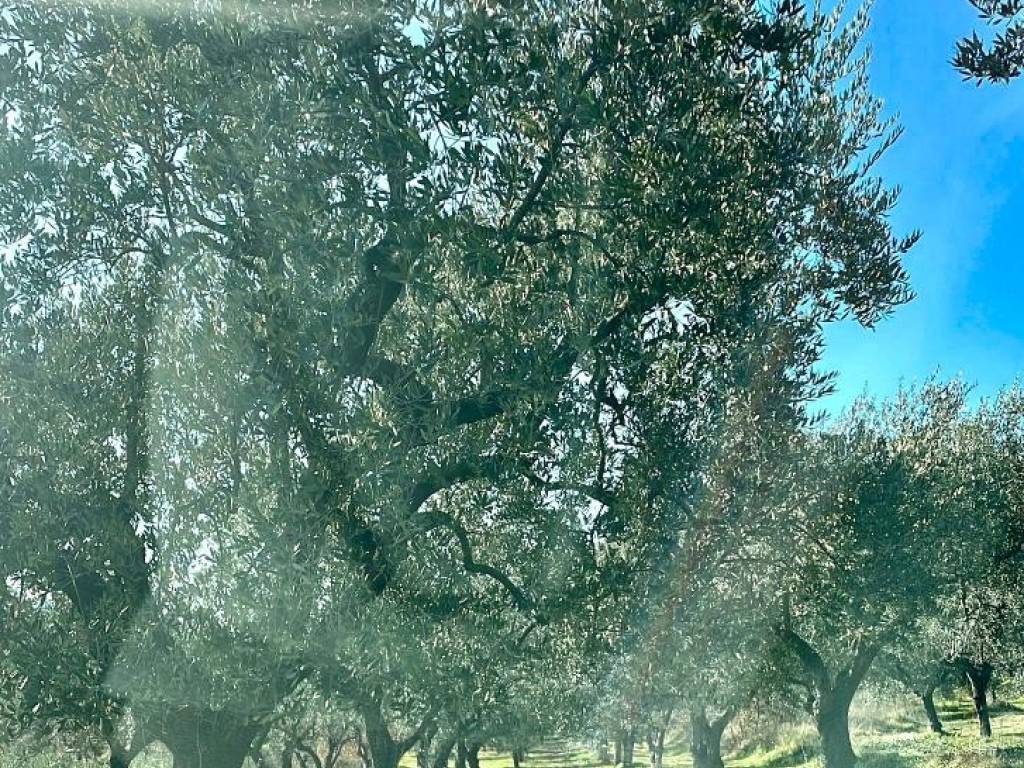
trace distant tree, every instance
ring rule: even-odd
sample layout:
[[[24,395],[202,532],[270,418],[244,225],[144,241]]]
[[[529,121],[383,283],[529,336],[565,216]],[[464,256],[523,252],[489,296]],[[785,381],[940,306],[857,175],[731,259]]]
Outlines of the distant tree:
[[[1019,76],[1024,68],[1024,0],[969,0],[986,23],[1000,29],[988,44],[976,32],[958,43],[953,65],[967,78],[979,81],[1007,82]]]
[[[905,692],[913,694],[919,701],[923,709],[929,730],[937,734],[945,733],[943,724],[935,703],[935,692],[947,691],[958,677],[950,661],[948,644],[944,642],[944,619],[931,613],[918,619],[911,630],[905,633],[883,652],[877,668],[877,676],[885,692],[893,692],[893,682]]]
[[[857,763],[850,740],[848,719],[850,705],[880,652],[907,631],[917,617],[928,612],[936,598],[940,581],[930,566],[941,531],[926,476],[916,471],[911,454],[902,444],[912,426],[916,437],[949,425],[931,413],[907,426],[900,421],[907,408],[900,403],[880,408],[861,401],[836,428],[811,436],[795,475],[794,494],[780,518],[780,529],[788,541],[779,541],[775,548],[781,558],[782,618],[775,630],[781,646],[802,669],[827,768],[847,768]]]
[[[988,706],[991,685],[998,670],[1008,675],[1021,668],[1024,639],[1024,609],[1020,563],[1021,519],[1020,471],[1024,464],[1024,409],[1019,388],[1010,388],[992,400],[983,402],[974,413],[963,412],[958,425],[933,441],[931,451],[936,460],[941,480],[937,485],[938,501],[947,511],[942,516],[955,526],[946,546],[937,552],[936,563],[947,586],[938,606],[937,642],[946,647],[947,661],[968,682],[982,737],[992,736]]]

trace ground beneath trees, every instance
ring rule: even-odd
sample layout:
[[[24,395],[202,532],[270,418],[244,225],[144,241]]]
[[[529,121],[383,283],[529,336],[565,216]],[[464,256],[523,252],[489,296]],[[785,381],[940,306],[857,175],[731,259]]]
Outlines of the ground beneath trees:
[[[863,768],[1024,768],[1024,700],[995,707],[993,714],[993,740],[983,744],[976,734],[977,726],[971,709],[966,703],[952,702],[939,707],[949,734],[939,737],[926,732],[922,714],[919,718],[916,711],[892,708],[866,722],[861,722],[855,730],[854,741]],[[781,744],[772,750],[732,756],[726,759],[727,768],[820,768],[814,735],[808,726],[793,728]],[[582,748],[552,746],[531,752],[523,768],[608,768],[597,761],[592,751]],[[686,746],[682,739],[674,739],[667,750],[664,768],[692,768]],[[489,753],[482,755],[481,768],[512,768],[510,756]],[[646,751],[638,745],[635,766],[645,768],[649,765]],[[414,768],[415,761],[403,762],[403,768]]]
[[[967,703],[951,702],[939,707],[950,734],[941,738],[925,732],[924,717],[912,707],[886,706],[875,702],[863,707],[859,717],[855,714],[854,744],[861,758],[861,768],[1024,768],[1024,699],[995,707],[993,713],[994,738],[983,745],[977,736],[972,711]],[[819,768],[813,730],[804,725],[789,729],[772,750],[732,755],[726,759],[727,768]],[[23,743],[0,749],[0,768],[105,768],[105,761],[76,759],[48,748]],[[523,768],[611,768],[598,763],[593,752],[585,748],[562,745],[551,745],[530,753]],[[670,740],[664,768],[692,768],[683,734]],[[165,754],[152,753],[133,763],[133,768],[171,768]],[[482,755],[482,768],[512,768],[511,756],[487,753]],[[635,766],[645,768],[649,765],[646,751],[638,744]],[[415,762],[410,754],[402,768],[414,768]]]

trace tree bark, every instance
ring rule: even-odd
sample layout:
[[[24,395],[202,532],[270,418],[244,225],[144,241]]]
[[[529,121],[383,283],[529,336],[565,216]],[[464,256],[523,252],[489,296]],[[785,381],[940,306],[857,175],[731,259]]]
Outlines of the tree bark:
[[[465,740],[463,738],[459,738],[457,743],[456,752],[456,768],[468,768],[468,751]]]
[[[441,741],[435,753],[432,768],[448,768],[449,760],[451,754],[456,745],[456,737],[453,735]]]
[[[853,695],[841,690],[835,690],[825,693],[820,692],[815,715],[815,723],[821,740],[823,757],[826,768],[852,768],[856,765],[857,759],[852,747],[849,728],[849,710]]]
[[[971,695],[979,725],[979,735],[985,739],[992,737],[992,729],[988,701],[988,691],[993,675],[993,667],[987,662],[976,663],[965,658],[960,658],[955,663],[963,672],[968,681],[971,691]]]
[[[660,729],[655,729],[647,732],[647,737],[648,755],[651,768],[662,768],[662,754],[659,748],[659,742],[663,742],[663,731]]]
[[[667,730],[672,718],[672,711],[670,708],[665,714],[661,725],[655,729],[653,736],[653,743],[650,748],[651,754],[651,762],[652,768],[663,768],[664,760],[664,749]]]
[[[431,740],[426,739],[417,747],[416,760],[417,768],[430,768],[430,752]]]
[[[467,745],[466,759],[468,768],[480,768],[479,754],[482,747],[479,743],[474,743]]]
[[[158,737],[172,754],[174,768],[240,768],[251,750],[253,742],[264,728],[237,716],[225,712],[195,708],[188,708],[177,711],[163,723]]]
[[[521,768],[522,764],[524,760],[524,753],[522,749],[518,748],[513,748],[512,754],[513,768]]]
[[[419,743],[431,730],[434,726],[433,712],[427,714],[415,730],[405,738],[397,739],[392,736],[384,711],[379,700],[372,696],[364,696],[357,700],[357,707],[364,724],[363,731],[370,768],[397,768],[402,757]],[[361,755],[365,764],[367,755]]]
[[[880,649],[876,646],[862,641],[857,641],[853,658],[833,676],[828,669],[822,656],[805,640],[785,625],[777,630],[781,640],[794,654],[809,678],[815,693],[813,712],[815,723],[821,742],[825,768],[853,768],[858,761],[852,747],[849,730],[849,709],[857,689],[869,670]]]
[[[369,752],[371,768],[397,768],[402,755],[393,741],[377,740],[368,736],[367,741]]]
[[[167,747],[171,751],[173,768],[241,768],[249,752],[249,741],[243,740],[204,738],[186,746],[180,743]]]
[[[634,764],[635,733],[633,729],[624,730],[621,737],[622,747],[622,764],[623,768],[633,768]]]
[[[614,765],[618,765],[622,763],[622,756],[623,752],[621,735],[615,739],[614,756]]]
[[[145,747],[148,743],[145,738],[140,738],[138,730],[133,737],[131,744],[126,747],[122,745],[115,733],[113,724],[105,718],[100,725],[104,738],[108,745],[110,753],[108,763],[109,768],[128,768],[133,760]]]
[[[921,694],[921,699],[928,720],[930,731],[942,736],[944,733],[944,728],[935,705],[933,696],[934,692],[934,686],[925,689]]]
[[[692,708],[690,713],[691,731],[691,752],[694,768],[724,768],[724,763],[721,752],[721,742],[724,731],[735,715],[734,711],[730,709],[714,720],[708,720],[706,709],[703,705],[697,705]],[[661,731],[662,746],[665,730]]]

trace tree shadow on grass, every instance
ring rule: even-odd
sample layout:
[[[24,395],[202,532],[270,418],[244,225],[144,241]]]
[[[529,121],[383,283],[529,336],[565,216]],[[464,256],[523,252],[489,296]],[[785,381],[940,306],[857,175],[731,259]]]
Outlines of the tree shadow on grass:
[[[997,749],[996,753],[1000,760],[1004,761],[1006,766],[1024,766],[1024,747],[1012,747],[1008,748]]]
[[[928,727],[926,722],[923,722],[923,718],[916,718],[909,715],[901,714],[901,715],[879,722],[873,722],[870,727],[870,731],[880,734],[913,733],[925,733]]]
[[[817,747],[805,744],[797,743],[787,748],[776,749],[768,754],[757,757],[756,768],[790,768],[803,765],[819,754]],[[727,765],[732,765],[734,760],[748,760],[752,757],[752,753],[744,754],[740,753],[725,761]]]
[[[1000,702],[990,705],[989,709],[992,714],[1013,713],[1018,714],[1024,712],[1024,707],[1021,706],[1019,702],[1008,702],[1000,701]]]
[[[920,763],[919,759],[914,756],[902,754],[890,751],[883,751],[881,752],[875,752],[862,755],[858,763],[859,768],[919,768]]]
[[[948,703],[937,706],[941,719],[945,722],[958,722],[973,719],[975,716],[975,712],[969,705],[965,705],[958,702]]]

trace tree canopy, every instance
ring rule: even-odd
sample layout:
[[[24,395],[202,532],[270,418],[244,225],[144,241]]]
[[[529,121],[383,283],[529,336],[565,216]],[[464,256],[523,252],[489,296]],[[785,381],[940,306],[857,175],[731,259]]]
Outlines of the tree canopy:
[[[931,619],[950,631],[956,585],[993,616],[986,595],[1010,603],[1020,536],[996,554],[996,539],[1019,518],[1020,393],[969,415],[960,385],[927,389],[885,407],[864,403],[836,425],[815,422],[807,406],[832,383],[818,367],[825,324],[848,317],[870,327],[912,297],[902,261],[917,236],[894,233],[888,217],[898,198],[874,170],[900,132],[870,91],[861,43],[868,11],[850,19],[793,1],[393,0],[361,6],[322,2],[108,4],[13,2],[0,11],[0,179],[0,456],[0,696],[10,730],[83,735],[105,743],[112,768],[125,768],[148,743],[163,742],[178,768],[266,763],[271,743],[290,759],[310,744],[301,724],[328,729],[335,757],[354,726],[366,765],[389,768],[414,749],[422,764],[446,766],[451,752],[472,764],[485,742],[521,752],[548,735],[597,730],[627,746],[685,711],[696,733],[694,755],[715,767],[724,727],[759,690],[793,673],[810,695],[830,768],[853,762],[846,715],[854,693],[883,649],[906,660]],[[977,668],[996,636],[975,634],[955,656]],[[979,542],[979,557],[966,557],[955,537]]]

